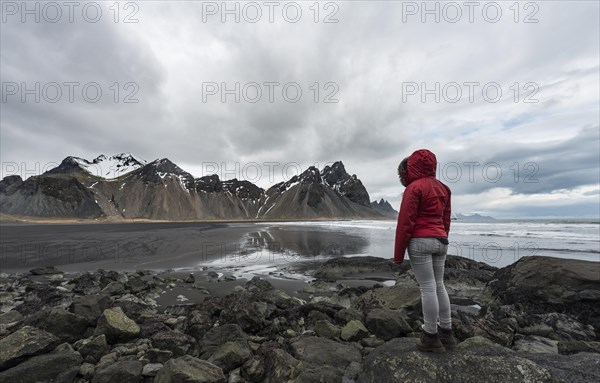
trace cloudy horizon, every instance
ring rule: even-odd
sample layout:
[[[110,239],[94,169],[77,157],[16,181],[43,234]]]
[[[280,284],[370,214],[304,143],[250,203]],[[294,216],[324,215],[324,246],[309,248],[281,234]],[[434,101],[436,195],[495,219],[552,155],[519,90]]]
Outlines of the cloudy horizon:
[[[39,164],[59,163],[66,155],[87,158],[129,152],[148,161],[166,157],[196,177],[213,171],[225,178],[245,178],[265,188],[315,164],[320,168],[340,159],[349,173],[361,179],[373,200],[386,199],[398,210],[403,190],[395,173],[399,161],[421,147],[432,150],[439,160],[438,177],[452,188],[454,212],[485,214],[497,217],[598,217],[600,213],[600,3],[596,2],[522,2],[515,8],[513,2],[480,2],[471,10],[460,3],[428,2],[428,10],[421,9],[422,2],[360,1],[315,2],[228,2],[226,13],[221,2],[165,1],[113,2],[84,2],[73,9],[71,21],[66,7],[33,1],[25,12],[19,2],[2,1],[1,46],[2,109],[0,139],[2,177],[11,172],[23,175]],[[263,176],[257,179],[255,163],[259,165]]]

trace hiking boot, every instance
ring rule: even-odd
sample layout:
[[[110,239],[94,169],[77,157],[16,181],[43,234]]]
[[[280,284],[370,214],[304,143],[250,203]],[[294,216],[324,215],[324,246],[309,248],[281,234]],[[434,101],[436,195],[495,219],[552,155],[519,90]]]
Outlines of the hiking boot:
[[[445,329],[443,328],[438,325],[437,330],[438,328],[438,335],[441,342],[444,346],[446,349],[450,350],[454,348],[457,344],[457,341],[455,337],[454,338],[454,333],[452,329]]]
[[[423,332],[420,339],[417,339],[416,344],[418,350],[426,352],[433,352],[437,353],[446,351],[445,350],[444,346],[441,342],[438,334],[431,334],[423,330]]]

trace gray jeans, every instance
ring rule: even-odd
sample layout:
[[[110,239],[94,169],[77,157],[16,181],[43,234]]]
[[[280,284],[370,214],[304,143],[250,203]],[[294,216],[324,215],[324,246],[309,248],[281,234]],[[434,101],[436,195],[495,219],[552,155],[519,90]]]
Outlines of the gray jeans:
[[[448,245],[444,245],[438,240],[434,238],[413,238],[409,241],[408,250],[411,266],[420,288],[421,293],[424,324],[424,330],[429,333],[437,333],[437,325],[438,319],[442,328],[451,328],[451,314],[449,298],[443,281],[445,262]]]

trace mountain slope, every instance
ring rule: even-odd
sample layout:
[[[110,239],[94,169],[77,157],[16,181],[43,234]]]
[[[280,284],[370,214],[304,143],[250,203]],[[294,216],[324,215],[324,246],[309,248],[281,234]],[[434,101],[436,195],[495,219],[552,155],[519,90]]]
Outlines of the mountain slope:
[[[375,201],[371,202],[370,206],[375,210],[382,214],[383,215],[392,218],[397,218],[398,216],[398,211],[397,211],[393,208],[389,202],[383,199],[380,199],[380,201]]]
[[[165,157],[148,163],[128,153],[108,157],[102,155],[91,161],[72,156],[64,159],[59,166],[39,176],[32,177],[24,181],[19,176],[9,176],[0,182],[0,212],[11,214],[44,217],[89,218],[103,217],[137,219],[184,220],[213,219],[265,219],[366,218],[379,219],[391,216],[384,201],[373,206],[369,201],[368,192],[356,175],[349,175],[340,161],[324,168],[322,172],[313,166],[286,182],[281,182],[265,190],[247,181],[234,179],[223,181],[216,175],[195,178]]]
[[[322,179],[324,183],[353,202],[365,206],[370,206],[370,200],[368,192],[360,180],[354,175],[349,175],[346,171],[342,161],[336,161],[333,165],[325,167],[322,172]]]
[[[381,218],[381,214],[370,208],[354,202],[323,181],[320,171],[314,167],[310,167],[300,175],[292,177],[289,181],[276,184],[265,192],[257,217],[262,218]]]
[[[16,215],[47,217],[95,218],[102,215],[102,210],[95,200],[95,196],[80,182],[75,177],[65,176],[42,175],[31,177],[24,181],[18,176],[7,177],[0,181],[0,212]]]
[[[106,179],[113,179],[128,173],[145,165],[147,161],[134,156],[129,153],[123,153],[110,156],[100,155],[91,161],[78,157],[70,156],[64,159],[59,166],[46,172],[45,174],[56,174],[89,175]]]

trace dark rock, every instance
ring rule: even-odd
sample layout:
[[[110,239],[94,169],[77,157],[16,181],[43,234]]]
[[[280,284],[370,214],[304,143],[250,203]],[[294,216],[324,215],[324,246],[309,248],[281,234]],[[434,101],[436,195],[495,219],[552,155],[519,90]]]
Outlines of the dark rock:
[[[255,297],[250,293],[245,292],[231,294],[224,298],[223,304],[223,308],[220,313],[219,320],[223,323],[237,323],[244,331],[255,334],[264,328],[266,324],[266,318],[268,305],[264,302],[254,300]]]
[[[75,352],[54,352],[48,354],[33,356],[16,366],[4,371],[0,372],[0,381],[14,383],[26,383],[48,381],[57,382],[72,382],[79,370],[82,359],[80,355]]]
[[[0,338],[11,333],[22,327],[23,323],[23,318],[24,318],[22,314],[15,310],[12,310],[0,315]]]
[[[558,341],[553,340],[539,336],[533,335],[527,335],[529,336],[517,337],[512,348],[517,351],[522,351],[532,353],[545,353],[558,354]]]
[[[112,306],[112,301],[108,295],[86,295],[75,297],[70,307],[70,311],[75,314],[86,318],[90,324],[94,325],[104,310]]]
[[[191,284],[195,283],[195,279],[194,274],[193,275],[192,273],[188,275],[184,281],[186,283],[191,283]]]
[[[163,364],[167,362],[168,360],[172,358],[173,354],[172,352],[167,350],[153,349],[149,349],[146,353],[146,357],[150,362],[151,363],[159,363]]]
[[[275,383],[289,381],[297,377],[302,363],[282,349],[278,347],[280,345],[270,342],[261,345],[257,351],[257,356],[250,359],[241,367],[241,375],[251,382],[256,382]]]
[[[576,354],[581,352],[596,353],[600,353],[600,342],[584,341],[559,341],[558,344],[558,352],[563,355],[569,355]]]
[[[369,336],[369,331],[365,327],[362,322],[356,320],[352,320],[343,327],[341,331],[340,338],[345,341],[351,342],[358,341],[364,338]]]
[[[144,364],[142,372],[142,376],[147,377],[153,377],[163,368],[163,364],[161,363],[149,363],[145,365]]]
[[[515,353],[520,357],[524,357],[550,372],[551,378],[550,382],[579,383],[587,383],[600,381],[600,363],[598,363],[598,354],[584,352],[569,356],[553,354],[528,354],[519,352]]]
[[[25,294],[23,297],[24,303],[17,306],[15,309],[23,315],[28,316],[32,315],[38,312],[48,306],[55,306],[65,302],[68,298],[66,294],[55,287],[45,283],[36,283],[27,284]]]
[[[252,355],[252,354],[246,342],[238,341],[231,342],[227,342],[218,347],[214,353],[210,357],[208,361],[223,369],[224,374],[230,371],[243,365]]]
[[[123,283],[116,281],[111,281],[102,289],[100,293],[104,295],[111,295],[109,296],[117,295],[121,295],[125,293],[125,287]]]
[[[384,272],[393,270],[393,260],[370,256],[357,256],[355,257],[337,257],[323,262],[314,273],[314,277],[329,281],[335,281],[347,275],[354,274],[361,274],[373,272]]]
[[[84,357],[85,360],[90,360],[97,364],[101,357],[109,352],[109,348],[104,333],[82,344],[83,345],[76,350]]]
[[[106,383],[125,382],[132,383],[141,382],[143,365],[140,361],[124,360],[115,363],[97,371],[92,380],[92,383]]]
[[[61,308],[47,308],[31,316],[25,320],[26,324],[43,329],[55,335],[63,342],[69,342],[71,343],[83,337],[88,329],[88,320],[81,316],[69,312]]]
[[[117,307],[120,307],[127,316],[135,321],[137,321],[142,315],[155,313],[157,311],[153,307],[147,304],[130,300],[118,300],[113,304]]]
[[[28,272],[33,275],[49,275],[60,274],[64,274],[64,272],[55,268],[55,266],[48,266],[46,267],[41,267],[32,269]]]
[[[600,267],[597,262],[593,262],[569,259],[562,259],[550,257],[534,256],[536,257],[524,257],[515,263],[497,271],[492,282],[488,284],[482,297],[485,303],[491,306],[518,304],[525,306],[529,313],[540,313],[559,312],[573,316],[585,324],[589,324],[600,329]]]
[[[208,359],[217,349],[221,345],[227,342],[234,341],[244,341],[248,339],[248,335],[243,331],[239,325],[235,324],[226,324],[214,327],[207,331],[203,338],[198,342],[201,350],[203,359]]]
[[[120,307],[116,307],[114,308],[106,309],[99,318],[96,330],[96,335],[105,334],[108,342],[112,344],[120,342],[124,342],[136,338],[140,332],[140,328],[134,321],[127,317]]]
[[[151,336],[151,339],[153,347],[159,349],[171,351],[174,357],[177,357],[189,354],[197,357],[197,351],[194,347],[196,341],[190,336],[177,331],[170,330],[166,331],[162,331]]]
[[[338,327],[334,325],[328,320],[318,320],[315,324],[314,328],[315,332],[318,336],[332,339],[340,336],[341,331]]]
[[[144,338],[148,338],[157,333],[172,330],[168,326],[161,321],[157,319],[158,320],[146,320],[142,323],[139,324],[140,330],[140,337]]]
[[[325,338],[310,336],[300,337],[291,339],[289,344],[292,355],[302,361],[318,365],[328,365],[343,369],[347,368],[352,362],[361,363],[361,356],[360,352],[357,348],[350,344],[338,342]]]
[[[26,326],[0,340],[0,371],[1,371],[18,364],[25,358],[47,352],[51,350],[59,343],[59,339],[51,333],[30,326]],[[11,380],[2,380],[7,382]]]
[[[97,294],[100,292],[101,288],[99,284],[99,280],[96,275],[86,272],[74,278],[70,283],[74,285],[73,292],[83,295],[88,295]]]
[[[406,278],[400,284],[398,280],[396,286],[384,287],[371,290],[361,295],[354,304],[354,307],[366,312],[375,308],[382,308],[394,310],[403,309],[414,309],[420,305],[421,299],[421,295],[417,282],[411,278]]]
[[[356,383],[405,382],[436,382],[459,383],[475,381],[496,382],[526,381],[531,382],[551,382],[551,374],[547,369],[514,353],[500,346],[481,346],[471,350],[464,350],[457,352],[438,354],[425,353],[417,351],[415,347],[415,340],[408,338],[398,338],[390,341],[370,352],[364,361],[364,368]]]
[[[135,294],[146,290],[150,288],[151,286],[147,281],[139,277],[130,277],[128,281],[125,284],[125,288],[130,291],[130,292]]]
[[[373,336],[361,339],[360,344],[365,347],[375,348],[380,346],[385,343],[385,341],[381,339],[374,336]]]
[[[256,291],[261,292],[269,291],[274,289],[273,285],[268,281],[260,278],[261,277],[254,276],[251,280],[247,282],[245,286],[247,290],[252,292]]]
[[[366,319],[366,326],[371,333],[384,340],[388,340],[411,333],[413,330],[403,317],[401,311],[382,309],[375,309],[368,312]]]
[[[225,383],[226,379],[223,373],[222,369],[209,362],[187,355],[182,357],[172,359],[165,363],[164,367],[159,371],[154,380],[154,383]]]
[[[345,308],[340,310],[335,313],[335,319],[337,323],[341,325],[345,325],[349,322],[353,320],[357,320],[364,323],[364,315],[360,311],[350,308]]]

